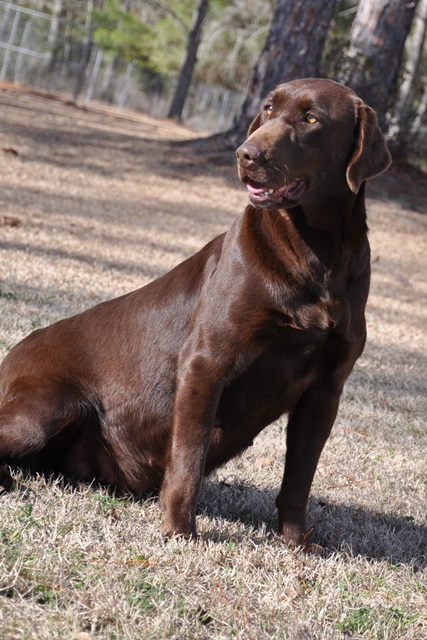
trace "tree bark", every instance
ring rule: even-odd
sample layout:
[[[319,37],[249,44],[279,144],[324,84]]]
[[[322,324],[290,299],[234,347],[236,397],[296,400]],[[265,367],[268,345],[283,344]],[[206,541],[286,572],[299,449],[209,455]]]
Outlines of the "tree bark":
[[[416,115],[414,122],[413,130],[411,131],[416,132],[421,127],[424,119],[427,112],[427,86],[424,86],[424,90],[417,108]]]
[[[395,93],[404,51],[405,40],[409,32],[418,0],[360,0],[356,17],[353,23],[350,38],[350,45],[345,54],[345,60],[339,80],[352,88],[372,107],[377,111],[380,124],[382,128],[386,128],[386,114],[392,103]]]
[[[208,10],[209,0],[198,0],[195,10],[187,44],[187,49],[185,59],[180,71],[178,82],[167,117],[181,119],[185,102],[190,86],[194,68],[197,58],[197,52],[201,38],[203,24]]]
[[[259,109],[262,99],[278,84],[301,77],[311,77],[319,75],[321,58],[326,37],[335,6],[337,0],[279,0],[267,39],[253,72],[249,85],[245,101],[230,130],[222,135],[224,142],[234,146],[245,137],[249,126]]]
[[[393,136],[396,156],[404,157],[407,155],[410,135],[413,129],[414,122],[412,116],[416,110],[414,103],[419,88],[422,62],[425,46],[425,42],[427,31],[427,0],[420,0],[418,10],[415,16],[413,30],[406,47],[407,51],[407,57],[403,81],[400,87],[398,100],[394,112],[394,129]]]

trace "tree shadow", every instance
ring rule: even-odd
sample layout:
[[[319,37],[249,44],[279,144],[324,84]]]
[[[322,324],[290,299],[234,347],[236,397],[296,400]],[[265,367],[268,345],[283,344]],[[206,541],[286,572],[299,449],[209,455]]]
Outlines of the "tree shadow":
[[[183,181],[190,180],[197,175],[218,175],[235,186],[239,185],[234,152],[236,147],[224,147],[219,136],[190,138],[186,140],[169,138],[158,133],[165,125],[165,119],[149,120],[126,118],[126,113],[114,114],[99,113],[92,109],[88,109],[88,117],[80,117],[86,110],[70,104],[61,103],[60,110],[53,108],[48,100],[27,104],[16,103],[12,106],[33,122],[31,127],[14,119],[4,121],[4,130],[18,141],[25,140],[32,143],[21,148],[19,141],[14,151],[21,162],[30,162],[35,159],[48,165],[72,170],[77,169],[104,176],[117,178],[131,171],[143,175],[148,162],[151,173],[156,173],[160,178],[175,177]],[[128,159],[121,164],[108,162],[110,158],[121,154]],[[110,120],[120,127],[106,128]],[[6,98],[6,107],[10,109],[10,103]]]

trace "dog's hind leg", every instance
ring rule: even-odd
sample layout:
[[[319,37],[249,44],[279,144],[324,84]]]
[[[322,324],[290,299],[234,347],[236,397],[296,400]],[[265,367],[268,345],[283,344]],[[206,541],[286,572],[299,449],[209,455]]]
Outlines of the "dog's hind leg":
[[[76,395],[68,384],[55,380],[46,380],[42,381],[29,378],[21,378],[14,381],[7,392],[0,401],[0,460],[19,462],[29,456],[37,461],[37,454],[43,451],[50,439],[58,434],[66,427],[77,420],[81,411],[81,407]],[[14,482],[9,473],[4,467],[0,467],[0,486],[7,490],[11,490],[14,486]]]

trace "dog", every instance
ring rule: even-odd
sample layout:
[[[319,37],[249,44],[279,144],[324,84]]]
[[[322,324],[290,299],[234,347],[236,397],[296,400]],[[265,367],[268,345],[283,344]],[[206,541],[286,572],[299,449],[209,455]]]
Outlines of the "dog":
[[[239,179],[247,188],[250,204],[229,230],[163,276],[140,289],[34,332],[9,351],[0,368],[0,460],[38,472],[49,470],[82,481],[92,480],[143,496],[159,489],[164,535],[196,536],[196,506],[203,477],[247,448],[261,430],[281,416],[288,413],[286,461],[282,485],[276,501],[280,534],[289,546],[304,542],[306,505],[319,458],[334,423],[343,386],[363,348],[366,340],[365,309],[370,283],[370,259],[365,206],[365,182],[387,169],[391,159],[374,111],[351,90],[329,79],[298,79],[279,86],[268,95],[250,129],[248,139],[236,150]],[[0,467],[0,484],[10,490],[15,484],[6,466]]]

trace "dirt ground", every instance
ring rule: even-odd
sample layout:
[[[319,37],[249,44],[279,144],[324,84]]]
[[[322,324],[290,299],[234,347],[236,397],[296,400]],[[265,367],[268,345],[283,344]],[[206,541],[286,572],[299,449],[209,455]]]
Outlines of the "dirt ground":
[[[73,549],[77,557],[84,553],[75,537],[60,553],[48,538],[44,548],[61,555],[47,576],[48,560],[34,560],[35,537],[22,542],[20,555],[10,559],[11,527],[20,532],[26,506],[7,496],[0,501],[5,562],[0,567],[0,634],[4,638],[71,638],[81,630],[93,638],[332,638],[427,638],[425,555],[427,551],[426,517],[427,271],[427,175],[418,170],[396,167],[369,185],[368,203],[373,275],[368,311],[368,345],[348,383],[334,432],[322,458],[315,481],[309,515],[316,541],[326,548],[326,557],[302,559],[283,549],[274,534],[274,496],[280,482],[285,447],[282,421],[260,436],[252,450],[217,473],[202,493],[199,529],[208,546],[165,546],[159,536],[161,516],[157,505],[115,504],[110,508],[129,518],[139,536],[139,555],[156,559],[145,566],[143,596],[135,601],[136,579],[130,584],[129,569],[118,548],[131,546],[113,538],[114,523],[103,521],[103,554],[123,559],[116,582],[124,588],[109,605],[108,586],[99,592],[85,577],[85,598],[79,599],[61,560]],[[195,153],[180,143],[196,136],[181,124],[94,104],[88,110],[4,86],[0,90],[0,357],[32,330],[139,287],[173,267],[228,227],[246,205],[247,197],[237,178],[233,154]],[[58,508],[66,519],[65,501],[69,499],[77,519],[79,496],[61,493],[56,485],[45,488],[41,479],[33,481],[40,492],[46,491],[51,510],[37,517],[45,523]],[[35,583],[54,592],[54,603],[38,599]],[[36,503],[24,529],[29,532],[41,505]],[[105,516],[106,495],[97,501],[97,517]],[[218,574],[221,554],[227,557],[227,572]],[[278,562],[285,569],[286,579],[271,568]],[[137,529],[142,518],[147,528]]]

